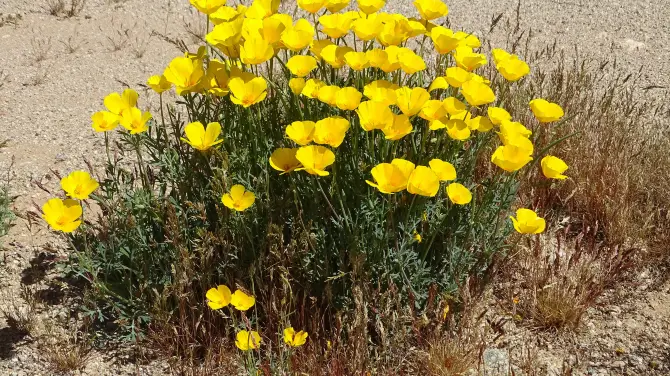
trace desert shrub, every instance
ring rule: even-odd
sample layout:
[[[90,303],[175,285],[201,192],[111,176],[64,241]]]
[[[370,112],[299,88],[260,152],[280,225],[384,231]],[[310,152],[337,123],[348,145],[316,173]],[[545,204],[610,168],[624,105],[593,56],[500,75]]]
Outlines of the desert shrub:
[[[523,125],[495,105],[507,104],[530,67],[516,56],[499,49],[491,51],[499,74],[486,78],[474,72],[488,64],[477,37],[466,32],[453,32],[428,20],[446,15],[438,0],[433,6],[417,1],[422,20],[375,12],[384,2],[361,3],[361,11],[317,16],[309,1],[298,4],[313,14],[317,28],[306,19],[277,13],[278,2],[256,0],[249,9],[209,7],[215,2],[191,1],[216,26],[206,35],[207,45],[173,60],[162,75],[150,77],[147,85],[160,95],[160,113],[141,112],[135,90],[111,94],[103,100],[107,110],[93,114],[93,129],[105,135],[107,163],[100,180],[83,171],[73,172],[60,182],[70,199],[52,199],[43,207],[45,220],[55,229],[68,233],[74,249],[62,270],[88,280],[94,298],[84,309],[98,320],[114,324],[132,340],[151,323],[172,325],[174,338],[184,338],[190,351],[242,334],[263,328],[263,340],[273,344],[290,325],[309,330],[318,345],[326,343],[330,334],[357,339],[354,359],[365,353],[371,336],[368,324],[383,291],[393,291],[415,317],[436,294],[453,294],[468,276],[481,275],[497,252],[503,251],[513,226],[508,217],[521,179],[541,165],[545,178],[563,179],[564,163],[542,158],[557,141],[551,123],[564,117],[560,106],[537,98],[530,106],[538,118]],[[512,220],[520,233],[541,233],[547,224],[530,209],[523,209]],[[391,333],[382,341],[391,347],[404,333]],[[172,87],[179,96],[174,105],[163,103]],[[241,346],[244,350],[258,346],[256,338]],[[249,351],[246,365],[258,365]],[[233,296],[226,285],[239,287]],[[272,362],[262,370],[276,371]],[[258,301],[252,316],[246,311]],[[378,336],[384,323],[373,330]],[[431,41],[437,52],[428,51]]]
[[[15,215],[11,208],[14,198],[10,193],[11,164],[5,173],[4,171],[1,178],[0,176],[0,238],[8,234],[8,232],[12,225],[15,218]],[[6,145],[6,141],[2,141],[0,144],[0,149]],[[2,242],[0,240],[0,247],[2,246]]]

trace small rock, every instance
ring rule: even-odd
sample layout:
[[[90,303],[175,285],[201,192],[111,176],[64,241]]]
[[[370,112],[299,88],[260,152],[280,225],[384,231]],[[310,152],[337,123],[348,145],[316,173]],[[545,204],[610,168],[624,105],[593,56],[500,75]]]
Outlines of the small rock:
[[[483,361],[484,375],[498,376],[499,375],[507,375],[510,367],[509,354],[504,350],[492,348],[489,348],[484,351],[483,356]]]

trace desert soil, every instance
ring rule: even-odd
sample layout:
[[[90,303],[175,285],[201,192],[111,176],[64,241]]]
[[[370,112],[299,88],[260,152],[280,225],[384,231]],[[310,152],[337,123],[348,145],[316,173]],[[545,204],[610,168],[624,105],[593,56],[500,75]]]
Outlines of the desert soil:
[[[179,51],[155,33],[195,43],[188,31],[204,29],[203,19],[191,9],[187,0],[88,0],[80,15],[69,18],[48,15],[48,0],[0,0],[0,141],[8,139],[8,146],[0,151],[0,173],[11,167],[11,190],[17,197],[14,210],[20,214],[42,204],[49,195],[36,187],[36,181],[53,190],[59,184],[56,175],[85,167],[84,159],[96,164],[104,154],[102,138],[90,129],[90,115],[101,109],[104,96],[127,85],[140,91],[140,107],[157,108],[157,98],[141,87],[149,76],[159,73]],[[521,0],[519,25],[524,29],[532,29],[538,44],[555,42],[569,55],[577,54],[595,59],[615,59],[621,72],[634,72],[643,67],[643,85],[670,86],[670,6],[666,0]],[[575,365],[579,374],[670,374],[670,298],[669,285],[659,287],[649,281],[650,277],[641,276],[638,285],[623,291],[610,291],[599,306],[592,309],[585,318],[583,328],[569,339],[543,340],[542,361],[550,373],[559,371],[563,360]],[[63,249],[42,223],[30,224],[20,218],[0,249],[0,286],[5,307],[9,301],[17,301],[22,284],[36,289],[47,288],[43,280],[25,277],[37,268],[29,269],[39,254],[50,254],[52,249]],[[0,318],[0,375],[51,375],[46,356],[29,336],[17,335]],[[513,18],[517,0],[449,0],[451,27],[474,32],[481,37],[487,36],[491,19],[501,13]],[[137,365],[127,359],[127,354],[105,354],[94,351],[81,375],[166,374],[163,364]],[[385,11],[416,15],[410,0],[389,0]],[[67,309],[60,304],[40,310],[39,316],[46,319],[67,315]],[[489,38],[501,42],[506,37],[495,31]]]

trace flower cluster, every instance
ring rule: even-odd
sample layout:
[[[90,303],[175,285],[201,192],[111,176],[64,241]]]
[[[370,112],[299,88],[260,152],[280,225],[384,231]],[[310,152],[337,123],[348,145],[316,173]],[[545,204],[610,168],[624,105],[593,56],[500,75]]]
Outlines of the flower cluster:
[[[76,230],[82,224],[83,209],[80,201],[88,199],[91,194],[99,187],[99,183],[91,177],[89,173],[84,171],[75,171],[60,180],[61,187],[70,199],[53,198],[49,200],[42,206],[43,218],[54,230],[66,233],[70,233]]]

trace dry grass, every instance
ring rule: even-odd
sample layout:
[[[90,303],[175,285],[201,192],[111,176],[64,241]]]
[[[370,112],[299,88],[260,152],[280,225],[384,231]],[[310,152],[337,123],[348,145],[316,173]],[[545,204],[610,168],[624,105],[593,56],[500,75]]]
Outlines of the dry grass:
[[[135,27],[125,27],[121,22],[118,27],[112,28],[116,31],[111,35],[105,35],[108,42],[107,46],[110,52],[116,52],[121,50],[125,48],[130,43],[131,37],[131,29]],[[104,34],[103,28],[99,27],[100,31]],[[114,25],[114,20],[112,20],[111,24]]]
[[[38,303],[34,296],[33,290],[23,285],[18,295],[8,292],[3,292],[0,296],[0,313],[10,327],[21,333],[28,335],[33,334],[37,325],[36,318],[36,312]]]
[[[35,63],[39,63],[47,59],[48,55],[52,48],[52,43],[51,37],[43,38],[35,36],[31,41],[31,47],[32,45],[31,54],[32,58]]]
[[[47,13],[53,16],[69,18],[74,17],[80,14],[83,10],[86,4],[86,0],[46,0],[44,7]]]
[[[63,44],[66,53],[71,54],[73,54],[80,50],[86,43],[84,40],[77,40],[75,35],[79,34],[75,28],[73,35],[69,36],[66,41],[60,41],[61,44]]]
[[[583,228],[576,237],[567,226],[552,237],[548,235],[531,240],[525,237],[528,242],[527,246],[519,245],[516,252],[510,255],[502,270],[506,271],[502,279],[507,283],[500,285],[503,308],[518,321],[542,330],[576,329],[586,310],[594,305],[605,289],[611,287],[632,268],[636,249],[623,250],[617,247],[610,247],[597,240],[598,228]]]
[[[87,331],[67,324],[65,328],[50,326],[46,329],[47,334],[40,340],[40,347],[51,370],[59,374],[63,374],[83,369],[87,365],[92,347],[90,341],[87,337]]]

